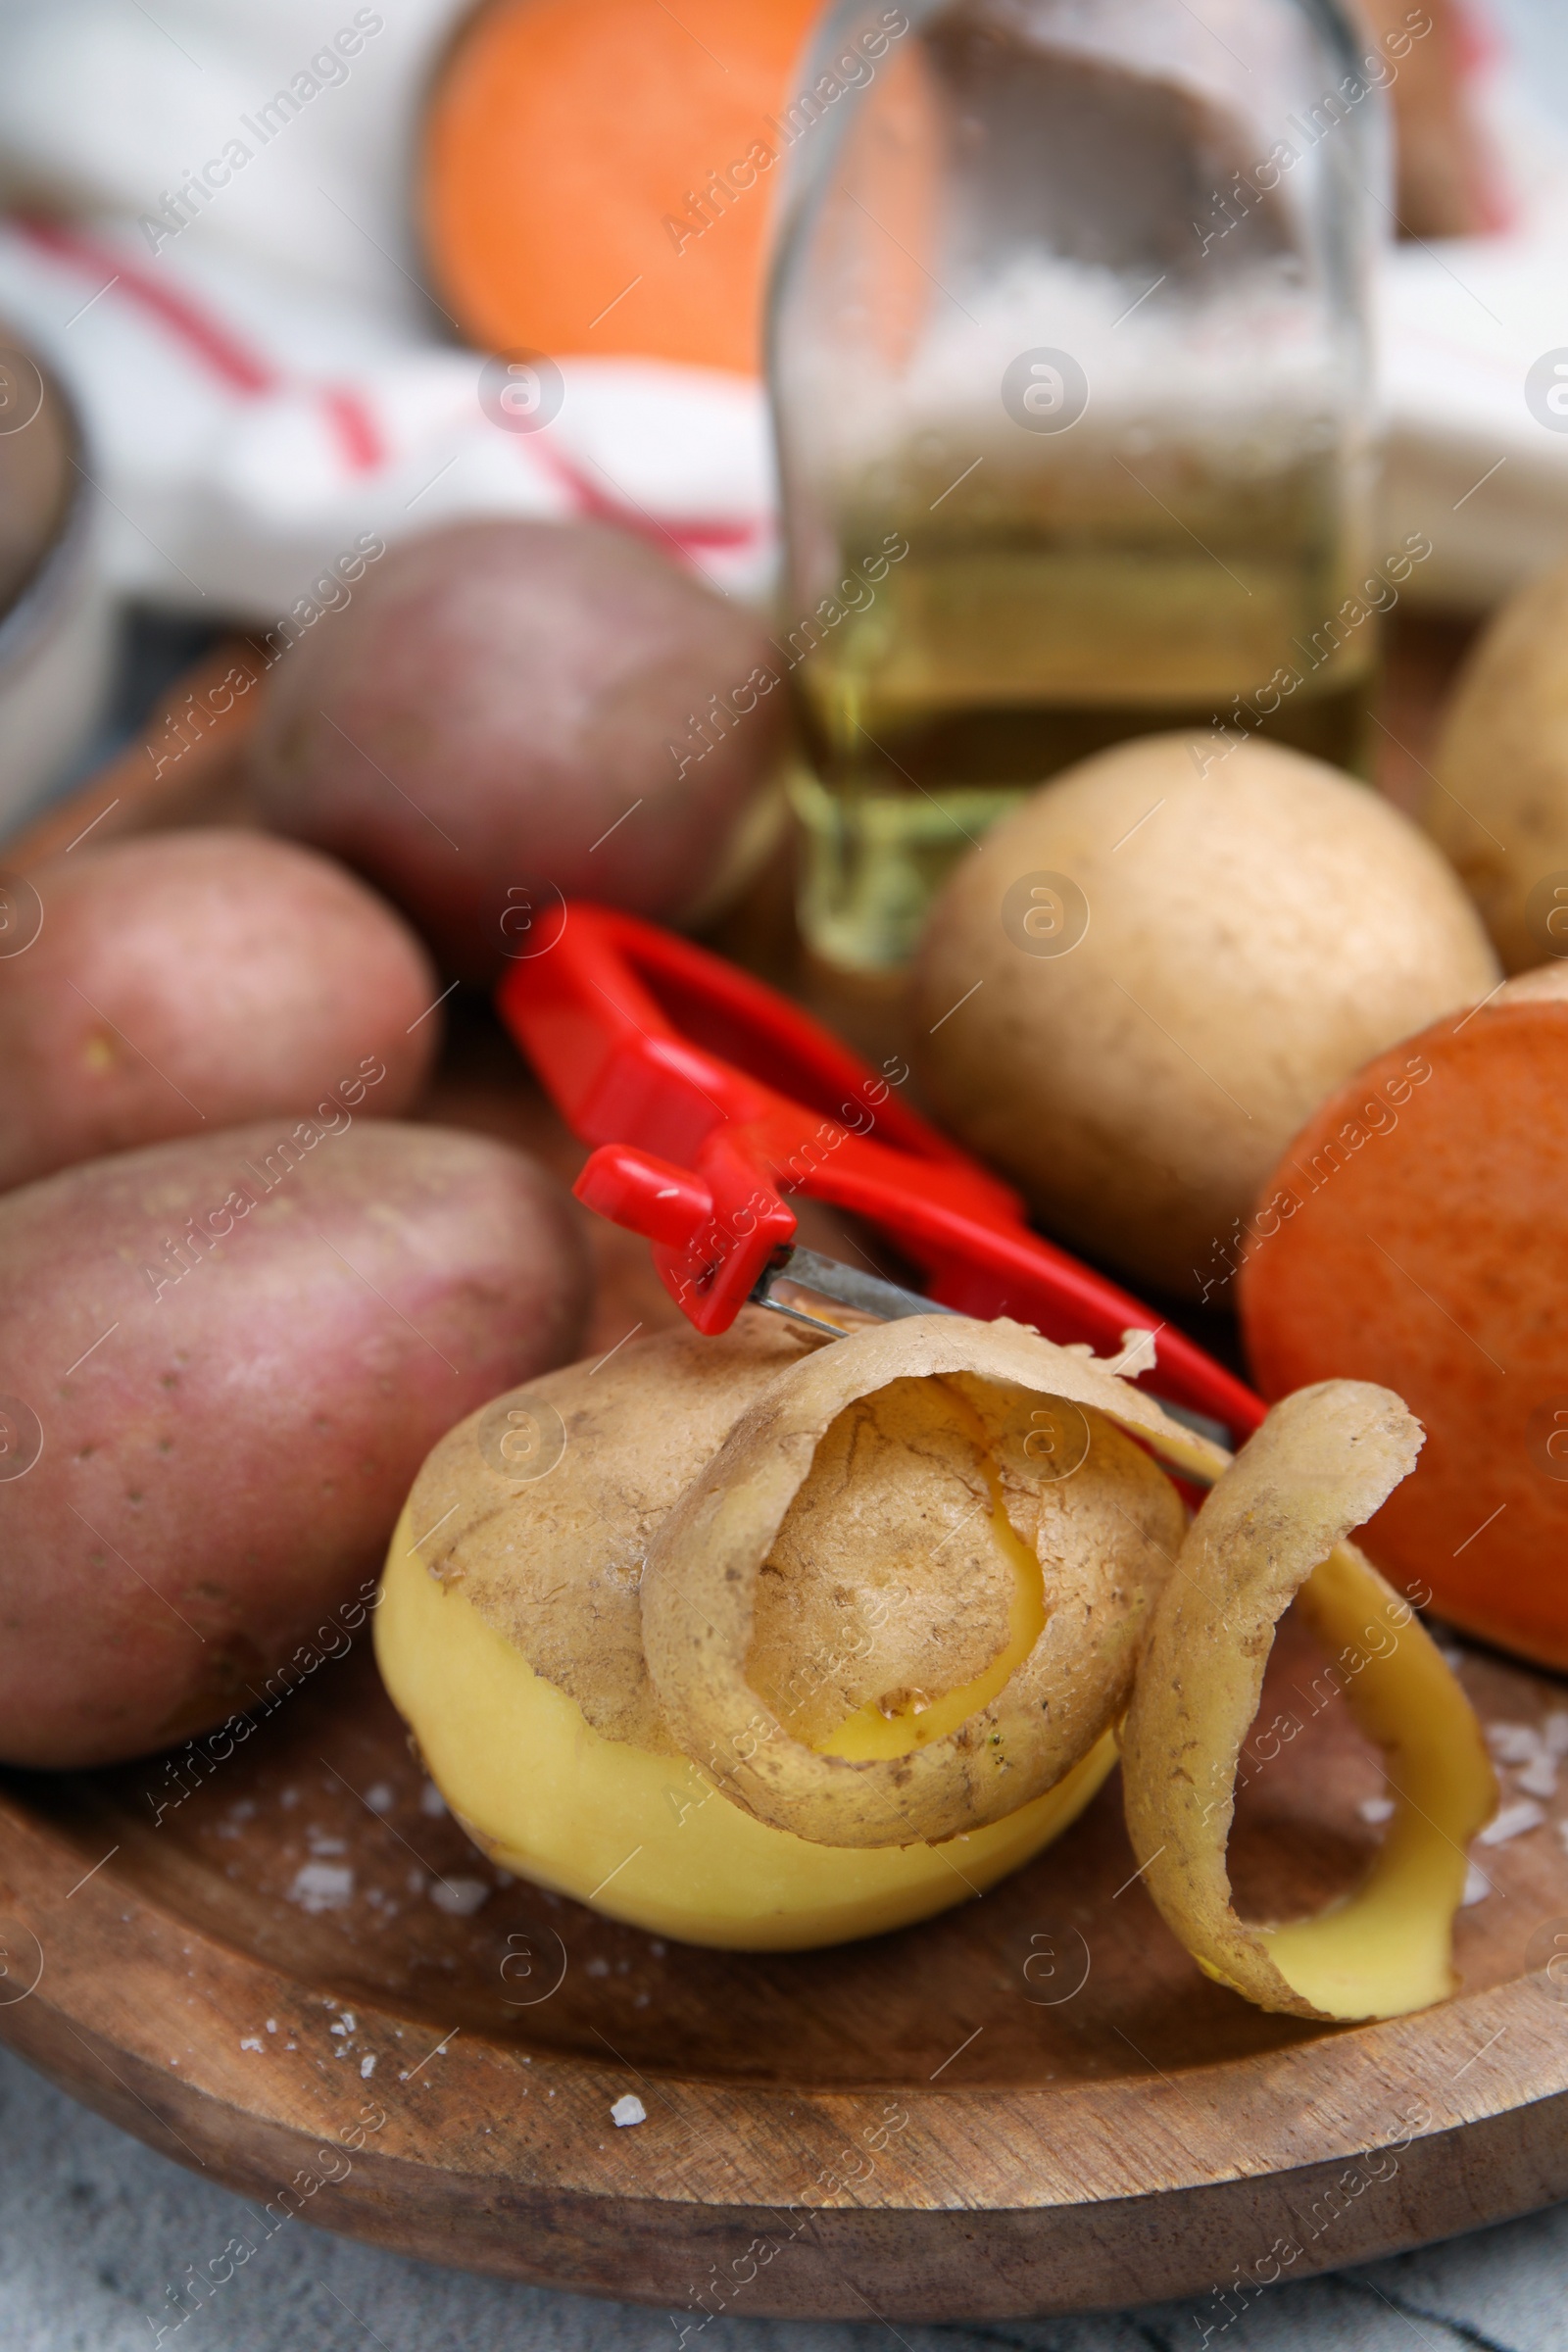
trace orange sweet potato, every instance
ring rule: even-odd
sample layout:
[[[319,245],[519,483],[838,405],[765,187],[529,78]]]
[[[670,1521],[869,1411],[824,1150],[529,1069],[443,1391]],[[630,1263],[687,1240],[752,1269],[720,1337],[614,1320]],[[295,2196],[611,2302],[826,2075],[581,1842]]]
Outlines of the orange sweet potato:
[[[788,134],[771,118],[790,114],[789,72],[815,11],[811,0],[686,0],[674,11],[644,0],[494,0],[463,26],[436,80],[425,122],[421,210],[425,247],[436,287],[472,340],[495,351],[518,347],[608,357],[628,354],[747,372],[760,368],[762,267],[771,197]]]
[[[1397,1391],[1429,1432],[1419,1465],[1365,1530],[1365,1549],[1402,1587],[1430,1586],[1439,1611],[1472,1633],[1560,1668],[1568,1668],[1568,967],[1553,964],[1512,982],[1471,1013],[1451,1016],[1380,1056],[1327,1099],[1291,1146],[1261,1193],[1239,1287],[1245,1340],[1257,1385],[1271,1399],[1333,1375],[1373,1381]]]

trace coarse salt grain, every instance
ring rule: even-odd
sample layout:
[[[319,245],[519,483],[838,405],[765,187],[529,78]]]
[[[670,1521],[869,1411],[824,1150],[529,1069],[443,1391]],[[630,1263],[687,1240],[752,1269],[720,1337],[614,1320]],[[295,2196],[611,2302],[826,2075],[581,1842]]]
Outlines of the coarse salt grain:
[[[1468,1865],[1461,1900],[1461,1907],[1470,1907],[1484,1899],[1493,1891],[1491,1883],[1482,1870],[1473,1862]]]
[[[488,1898],[491,1888],[486,1882],[470,1877],[433,1881],[428,1887],[429,1898],[436,1907],[451,1916],[467,1917],[476,1912]]]
[[[1527,1796],[1504,1805],[1491,1824],[1480,1833],[1478,1842],[1488,1846],[1498,1845],[1539,1826],[1546,1818],[1543,1806]]]
[[[376,2057],[374,2053],[368,2053],[361,2059],[360,2070],[361,2080],[367,2080],[373,2074],[376,2062]]]
[[[1568,1749],[1568,1714],[1558,1710],[1546,1718],[1543,1729],[1512,1722],[1501,1722],[1487,1726],[1487,1740],[1496,1760],[1517,1770],[1519,1790],[1533,1797],[1549,1798],[1558,1791],[1558,1760]]]
[[[354,1873],[351,1867],[318,1860],[303,1865],[296,1874],[288,1892],[288,1898],[312,1914],[346,1906],[353,1898]]]
[[[1361,1819],[1371,1825],[1379,1825],[1391,1819],[1396,1809],[1394,1801],[1386,1796],[1381,1795],[1369,1797],[1361,1801],[1357,1809]]]
[[[611,2111],[612,2121],[618,2129],[642,2124],[646,2119],[646,2110],[638,2095],[628,2092],[617,2099],[612,2105]]]

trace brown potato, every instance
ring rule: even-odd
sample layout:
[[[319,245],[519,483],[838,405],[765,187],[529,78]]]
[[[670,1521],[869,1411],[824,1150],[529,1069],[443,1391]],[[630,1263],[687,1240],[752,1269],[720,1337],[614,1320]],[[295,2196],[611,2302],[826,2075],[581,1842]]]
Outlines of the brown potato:
[[[498,1397],[447,1433],[422,1466],[389,1551],[374,1640],[384,1682],[452,1811],[498,1864],[655,1934],[729,1948],[796,1949],[902,1927],[978,1891],[1030,1858],[1079,1815],[1109,1770],[1145,1614],[1182,1537],[1183,1505],[1148,1451],[1201,1484],[1217,1478],[1231,1458],[1102,1365],[1012,1325],[932,1315],[869,1327],[822,1348],[751,1308],[719,1339],[663,1331]],[[860,1405],[870,1403],[890,1442],[866,1458]]]
[[[747,815],[775,766],[785,724],[780,665],[758,617],[716,596],[637,539],[602,526],[492,519],[452,525],[392,551],[349,606],[294,650],[270,682],[252,755],[255,790],[271,824],[333,852],[374,879],[413,917],[452,971],[482,978],[548,937],[559,896],[587,896],[654,918],[680,922],[716,894],[743,849]]]
[[[1420,819],[1471,891],[1507,972],[1513,974],[1568,953],[1568,662],[1563,656],[1568,622],[1567,563],[1523,586],[1500,607],[1467,656],[1447,705],[1432,761],[1432,784]]]
[[[1485,996],[1499,977],[1487,938],[1454,874],[1416,827],[1377,794],[1322,762],[1266,743],[1163,735],[1126,743],[1079,763],[1036,792],[958,864],[935,903],[913,968],[911,998],[920,1076],[936,1111],[957,1138],[1017,1181],[1054,1233],[1165,1288],[1224,1303],[1261,1182],[1319,1100],[1384,1047]]]
[[[71,852],[27,876],[13,939],[28,943],[0,960],[0,1188],[18,1185],[107,1152],[266,1117],[285,1120],[318,1110],[330,1123],[335,1094],[353,1084],[380,1117],[399,1114],[419,1091],[439,1040],[438,984],[424,950],[394,912],[352,876],[315,854],[266,836],[217,830],[171,833]]]
[[[299,1644],[331,1644],[344,1603],[364,1609],[408,1487],[436,1438],[488,1397],[571,1356],[580,1340],[589,1288],[582,1239],[565,1194],[534,1162],[507,1147],[457,1132],[366,1121],[338,1108],[336,1124],[273,1122],[99,1160],[0,1200],[0,1757],[34,1766],[79,1766],[134,1755],[277,1698]]]

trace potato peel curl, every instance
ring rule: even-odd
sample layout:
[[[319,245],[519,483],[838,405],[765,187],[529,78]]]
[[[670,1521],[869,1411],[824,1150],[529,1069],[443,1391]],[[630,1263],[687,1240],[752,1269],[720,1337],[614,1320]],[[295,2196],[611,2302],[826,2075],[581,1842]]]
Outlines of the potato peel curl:
[[[1209,1976],[1261,2007],[1318,2020],[1396,2016],[1446,1997],[1468,1842],[1491,1816],[1496,1790],[1470,1704],[1414,1614],[1348,1540],[1413,1467],[1423,1433],[1392,1391],[1337,1380],[1287,1397],[1234,1459],[1082,1348],[1060,1348],[1021,1325],[932,1314],[858,1330],[824,1348],[750,1310],[721,1341],[669,1332],[530,1383],[453,1429],[429,1456],[409,1503],[418,1557],[569,1699],[600,1738],[664,1756],[684,1753],[708,1784],[758,1821],[823,1847],[874,1849],[934,1843],[1006,1820],[1066,1778],[1120,1723],[1125,1811],[1140,1875],[1168,1925]],[[1317,1916],[1275,1928],[1245,1923],[1234,1909],[1226,1860],[1238,1769],[1278,1622],[1291,1602],[1332,1648],[1352,1714],[1384,1751],[1395,1813],[1366,1883]],[[559,1430],[563,1454],[545,1476],[515,1475],[494,1433],[519,1414]],[[1168,1472],[1210,1491],[1191,1526]],[[1082,1446],[1064,1461],[1056,1442],[1071,1427]]]
[[[1345,2020],[1400,2015],[1442,1999],[1453,1988],[1449,1938],[1466,1873],[1465,1847],[1494,1809],[1495,1786],[1470,1704],[1412,1610],[1347,1540],[1413,1468],[1423,1432],[1391,1390],[1335,1380],[1298,1392],[1275,1406],[1197,1513],[1154,1611],[1122,1737],[1124,1800],[1129,1833],[1147,1888],[1169,1925],[1208,1975],[1263,2008],[1308,2018]],[[1255,1716],[1276,1623],[1297,1594],[1313,1629],[1341,1649],[1347,1699],[1362,1727],[1384,1749],[1396,1811],[1367,1882],[1348,1898],[1306,1920],[1274,1929],[1244,1924],[1233,1907],[1226,1858],[1240,1750]]]
[[[749,1405],[701,1476],[688,1487],[655,1535],[642,1580],[642,1628],[648,1666],[675,1740],[736,1801],[763,1821],[822,1844],[879,1846],[940,1840],[998,1820],[1056,1784],[1126,1706],[1146,1613],[1174,1559],[1183,1520],[1174,1487],[1119,1432],[1135,1434],[1183,1474],[1208,1483],[1229,1458],[1095,1360],[1005,1320],[989,1324],[946,1316],[915,1317],[860,1331],[796,1363]],[[945,1382],[979,1415],[1011,1531],[1040,1555],[1046,1583],[1044,1622],[1032,1645],[996,1691],[945,1735],[899,1754],[850,1758],[806,1745],[758,1688],[750,1670],[760,1579],[833,1423],[867,1397],[918,1380]],[[1082,1409],[1092,1447],[1081,1468],[1063,1480],[1030,1454],[1030,1432],[1054,1399]],[[1061,1508],[1081,1517],[1081,1533],[1051,1560],[1041,1533]]]

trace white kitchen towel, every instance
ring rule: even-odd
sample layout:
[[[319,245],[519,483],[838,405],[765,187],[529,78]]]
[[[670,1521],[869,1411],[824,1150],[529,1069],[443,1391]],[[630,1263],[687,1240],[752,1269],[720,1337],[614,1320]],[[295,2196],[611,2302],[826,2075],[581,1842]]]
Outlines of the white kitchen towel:
[[[409,216],[416,122],[431,66],[465,0],[0,0],[0,185],[14,209],[0,228],[0,312],[48,355],[83,409],[116,586],[168,609],[269,625],[366,529],[392,539],[460,514],[609,515],[681,554],[725,590],[764,594],[775,567],[774,484],[763,396],[753,380],[656,363],[564,359],[559,373],[507,374],[462,347],[422,289]],[[1496,237],[1391,249],[1382,268],[1381,308],[1390,456],[1383,535],[1424,532],[1435,552],[1410,584],[1427,601],[1479,609],[1568,550],[1568,161],[1562,141],[1505,85],[1492,112],[1516,197],[1513,226]]]
[[[654,363],[566,361],[558,379],[489,371],[421,289],[410,216],[416,115],[433,61],[466,0],[0,0],[0,187],[13,209],[0,227],[0,311],[57,368],[83,412],[115,585],[172,610],[268,625],[368,528],[391,540],[459,514],[607,515],[686,557],[722,588],[761,594],[772,571],[772,473],[764,408],[752,381]]]
[[[482,355],[407,330],[379,310],[287,278],[245,254],[148,254],[132,223],[89,228],[14,216],[0,225],[0,310],[59,370],[84,413],[92,476],[101,492],[112,580],[123,592],[173,610],[266,624],[284,612],[318,570],[370,529],[390,541],[455,516],[475,514],[606,515],[695,563],[721,588],[760,594],[771,573],[772,495],[765,410],[756,386],[743,379],[657,363],[565,361],[556,382],[542,371],[486,369]]]

